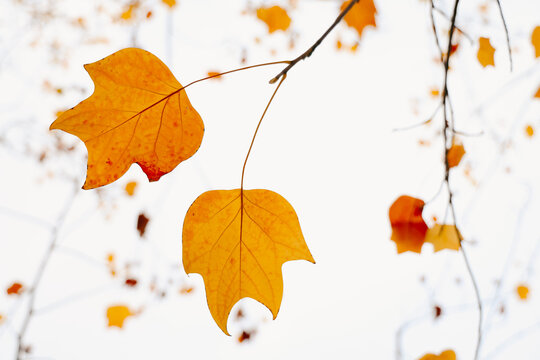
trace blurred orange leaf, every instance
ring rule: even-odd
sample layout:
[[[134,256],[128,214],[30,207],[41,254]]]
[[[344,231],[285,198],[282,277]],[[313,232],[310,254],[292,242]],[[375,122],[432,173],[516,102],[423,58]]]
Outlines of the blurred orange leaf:
[[[420,253],[425,240],[426,233],[428,228],[422,217],[423,208],[425,204],[423,200],[404,195],[398,198],[390,207],[389,212],[389,217],[392,229],[391,240],[395,242],[397,246],[397,250],[398,254],[408,251]]]
[[[192,106],[182,86],[174,77],[168,68],[154,55],[141,49],[129,48],[119,51],[99,61],[85,66],[95,85],[94,93],[75,107],[66,111],[51,125],[49,129],[60,129],[78,137],[84,142],[88,150],[88,169],[84,189],[91,189],[111,183],[123,175],[133,163],[138,163],[151,181],[157,181],[163,175],[171,171],[181,162],[192,156],[200,146],[204,131],[204,127],[200,116]]]
[[[535,49],[535,57],[540,57],[540,26],[536,26],[531,35],[531,42],[532,44]]]
[[[466,153],[463,145],[459,143],[454,143],[449,150],[447,155],[449,168],[452,168],[458,166],[462,158],[465,154]]]
[[[133,181],[130,182],[129,182],[125,185],[125,189],[126,193],[130,196],[133,196],[134,194],[135,189],[137,186],[137,182]]]
[[[208,71],[207,75],[208,77],[212,77],[212,79],[219,80],[223,79],[222,78],[219,72],[213,71]]]
[[[176,0],[162,0],[162,4],[163,3],[171,8],[173,8],[176,4]]]
[[[185,295],[189,294],[193,292],[194,288],[190,286],[186,287],[182,287],[179,292],[181,293],[179,294]]]
[[[376,22],[375,15],[378,14],[373,0],[363,0],[358,3],[354,5],[349,12],[345,15],[344,20],[347,25],[355,29],[361,38],[363,31],[366,26],[371,26],[376,27]],[[350,1],[348,0],[342,3],[340,11],[342,11],[349,5]]]
[[[529,293],[529,288],[525,284],[521,284],[516,287],[516,292],[518,296],[521,300],[527,300]]]
[[[23,285],[17,282],[15,282],[11,285],[10,285],[6,291],[8,295],[20,295],[24,290],[24,289]]]
[[[313,258],[304,240],[296,213],[290,204],[277,193],[267,190],[235,190],[208,191],[199,196],[187,211],[183,227],[183,262],[186,273],[198,273],[202,275],[205,283],[208,306],[214,319],[223,332],[228,335],[227,322],[232,307],[242,298],[249,297],[261,302],[272,312],[274,320],[278,313],[282,299],[283,283],[281,268],[284,262],[303,259],[314,263]]]
[[[268,27],[268,32],[272,33],[278,30],[286,31],[290,27],[291,20],[285,9],[279,6],[273,6],[271,7],[262,7],[257,9],[256,14],[259,19],[266,23]]]
[[[453,250],[458,251],[460,247],[460,236],[456,225],[436,224],[434,226],[428,229],[425,238],[425,242],[433,244],[435,252],[445,249]]]
[[[420,358],[419,360],[456,360],[456,355],[454,351],[452,350],[446,350],[437,355],[429,353]]]
[[[115,326],[119,328],[123,327],[125,319],[130,316],[135,315],[127,306],[121,305],[113,306],[108,308],[106,314],[108,321],[108,327],[112,327]]]
[[[477,54],[477,58],[480,63],[483,67],[487,67],[489,65],[495,66],[494,59],[494,54],[495,50],[490,43],[490,38],[480,37],[479,40],[479,48]]]
[[[135,4],[131,4],[127,6],[127,7],[122,13],[119,17],[123,20],[130,20],[133,16],[133,12],[138,6],[138,4],[136,2]]]
[[[538,92],[536,92],[534,97],[536,98],[540,98],[540,86],[537,91]]]
[[[534,129],[531,125],[527,125],[525,129],[526,135],[529,137],[533,137],[534,135]]]

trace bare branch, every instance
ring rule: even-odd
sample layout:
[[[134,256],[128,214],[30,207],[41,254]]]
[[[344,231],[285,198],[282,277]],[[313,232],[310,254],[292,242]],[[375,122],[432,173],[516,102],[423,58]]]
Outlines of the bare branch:
[[[303,53],[299,56],[293,60],[277,75],[268,82],[271,84],[277,82],[281,77],[287,74],[289,70],[293,67],[299,62],[311,56],[315,50],[322,42],[326,37],[335,27],[351,9],[354,5],[360,2],[360,0],[352,0],[349,4],[338,16],[333,23],[314,44]]]
[[[496,0],[505,32],[507,43],[508,52],[510,64],[510,71],[513,71],[513,60],[511,46],[508,29],[507,24],[505,19],[500,1],[501,0]]]

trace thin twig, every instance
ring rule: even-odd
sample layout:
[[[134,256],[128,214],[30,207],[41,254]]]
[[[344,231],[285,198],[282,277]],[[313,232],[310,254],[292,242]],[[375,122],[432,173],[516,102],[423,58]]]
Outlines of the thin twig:
[[[474,43],[474,41],[471,36],[466,33],[466,32],[456,25],[454,24],[455,29],[459,31],[460,33],[466,37],[468,41],[472,44]],[[436,7],[432,7],[434,8],[432,9],[441,15],[448,20],[451,21],[450,17],[443,11],[440,9]]]
[[[444,61],[443,51],[439,40],[436,26],[434,16],[434,12],[436,9],[434,5],[433,0],[429,1],[431,2],[430,15],[431,23],[436,45],[439,51],[441,63],[445,62]]]
[[[505,19],[500,1],[501,0],[496,0],[505,32],[507,43],[508,52],[510,65],[510,70],[512,73],[513,69],[513,60],[511,46],[508,29],[507,24]]]
[[[269,81],[270,84],[277,82],[280,78],[287,74],[289,70],[293,67],[299,62],[311,56],[315,50],[322,42],[326,37],[335,27],[351,9],[355,4],[360,2],[360,0],[352,0],[348,5],[338,16],[333,23],[314,44],[303,53],[299,56],[290,62],[282,71]]]
[[[455,26],[459,3],[459,0],[455,0],[451,21],[446,56],[444,64],[444,81],[442,99],[444,123],[443,126],[443,134],[445,153],[445,181],[447,185],[449,206],[457,229],[457,221],[453,199],[453,194],[449,180],[450,168],[448,160],[448,153],[450,149],[448,138],[449,131],[453,139],[454,134],[453,127],[449,127],[448,110],[452,112],[452,124],[453,122],[453,113],[451,108],[450,97],[448,91],[448,80],[449,64],[451,56],[452,42]],[[459,231],[457,231],[460,242],[461,252],[475,292],[477,303],[479,316],[478,320],[477,341],[474,358],[476,360],[478,358],[482,336],[482,328],[483,316],[482,303],[477,282],[473,273],[468,256],[465,250],[461,245],[463,240]]]
[[[430,117],[423,121],[418,123],[406,126],[399,128],[394,128],[391,132],[404,131],[416,128],[429,123],[429,122],[433,120],[433,119],[436,115],[441,107],[442,104],[439,104],[436,108],[432,115]]]
[[[75,181],[74,191],[65,205],[57,219],[55,226],[51,231],[50,242],[49,246],[43,256],[40,264],[38,268],[33,282],[27,293],[29,298],[28,303],[28,308],[17,336],[17,343],[16,360],[21,360],[25,349],[25,347],[23,343],[24,337],[35,311],[35,306],[36,292],[41,282],[45,270],[57,245],[59,232],[73,204],[79,189],[78,186],[78,181]]]

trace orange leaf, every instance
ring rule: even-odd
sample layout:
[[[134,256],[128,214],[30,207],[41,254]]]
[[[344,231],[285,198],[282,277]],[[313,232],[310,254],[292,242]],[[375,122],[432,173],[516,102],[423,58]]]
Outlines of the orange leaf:
[[[534,97],[536,98],[540,98],[540,86],[537,91],[538,92],[536,92]]]
[[[112,327],[115,326],[119,328],[123,327],[125,319],[130,316],[135,315],[127,306],[121,305],[113,306],[108,308],[106,314],[108,321],[108,327]]]
[[[116,180],[126,172],[132,163],[138,163],[151,181],[157,181],[163,175],[171,171],[181,162],[192,156],[199,149],[205,129],[199,115],[191,105],[185,91],[166,66],[159,59],[149,52],[135,48],[127,48],[119,51],[99,61],[84,66],[95,84],[95,93],[75,107],[66,111],[51,125],[49,129],[61,129],[80,138],[85,144],[88,150],[88,164],[87,177],[83,189],[90,189],[108,184]]]
[[[278,30],[286,31],[290,27],[291,19],[285,10],[279,6],[273,6],[268,8],[264,7],[258,8],[256,14],[259,19],[266,23],[268,27],[268,32],[272,33]]]
[[[454,351],[452,350],[446,350],[437,355],[430,353],[429,353],[420,358],[419,360],[456,360],[456,355]]]
[[[462,158],[465,154],[466,153],[463,145],[458,143],[454,143],[451,147],[448,152],[447,156],[448,160],[448,164],[449,168],[452,168],[458,166]]]
[[[540,26],[536,26],[531,35],[531,42],[532,44],[535,49],[535,57],[540,57]]]
[[[404,195],[398,198],[391,206],[389,210],[389,215],[392,231],[391,240],[395,242],[397,246],[397,250],[398,254],[408,251],[420,253],[425,240],[426,233],[428,228],[422,217],[422,211],[425,204],[423,200]]]
[[[495,66],[494,59],[494,54],[495,50],[490,43],[490,38],[480,37],[479,40],[479,48],[477,54],[477,58],[480,63],[483,67],[487,67],[489,65]]]
[[[176,4],[176,0],[162,0],[162,4],[163,3],[171,8],[173,8]]]
[[[8,295],[20,295],[24,290],[24,289],[23,285],[17,282],[16,282],[12,284],[6,291]]]
[[[129,182],[125,185],[125,190],[128,195],[129,196],[133,196],[134,194],[135,189],[137,185],[137,182],[133,181]]]
[[[521,300],[526,300],[528,297],[529,292],[529,288],[524,284],[520,284],[516,289],[516,292]]]
[[[220,74],[220,72],[212,71],[208,71],[207,75],[208,77],[212,77],[212,79],[217,80],[221,80],[222,78]]]
[[[373,0],[363,0],[358,3],[354,5],[352,9],[345,15],[344,20],[347,25],[355,29],[361,38],[363,31],[366,26],[371,26],[376,27],[376,21],[375,16],[377,12],[375,5]],[[350,2],[351,1],[347,0],[341,6],[340,12],[342,11],[347,7]]]
[[[534,129],[531,125],[527,125],[525,129],[526,135],[529,137],[533,137],[534,135]]]
[[[435,224],[434,226],[428,229],[425,238],[425,242],[432,243],[434,247],[434,251],[437,252],[444,249],[448,249],[458,251],[460,247],[460,235],[456,226],[454,225],[445,225]]]
[[[214,319],[223,332],[228,335],[227,322],[231,310],[235,303],[246,296],[263,303],[272,313],[275,320],[282,300],[283,284],[281,269],[283,262],[303,259],[314,263],[313,258],[304,240],[296,213],[290,204],[277,193],[267,190],[235,190],[208,191],[199,196],[187,211],[183,227],[183,262],[186,273],[198,273],[202,275],[205,283],[208,306]]]

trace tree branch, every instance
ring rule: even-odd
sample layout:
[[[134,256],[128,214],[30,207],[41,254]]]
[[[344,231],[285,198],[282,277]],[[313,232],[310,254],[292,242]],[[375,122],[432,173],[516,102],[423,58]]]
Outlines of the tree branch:
[[[289,70],[293,67],[299,62],[311,56],[315,50],[323,41],[327,36],[351,9],[354,5],[360,2],[360,0],[352,0],[348,5],[338,16],[333,23],[314,44],[303,53],[299,56],[290,62],[282,71],[269,81],[270,84],[277,82],[280,78],[287,74]]]
[[[447,185],[449,206],[455,223],[456,228],[458,230],[454,205],[453,200],[453,194],[449,180],[450,168],[448,160],[448,153],[453,141],[449,142],[449,132],[452,141],[455,135],[454,127],[449,125],[447,109],[451,111],[451,103],[448,91],[448,80],[449,64],[451,56],[452,42],[455,26],[458,8],[459,4],[459,0],[455,0],[454,8],[452,14],[446,56],[444,64],[444,81],[442,99],[444,123],[443,124],[443,135],[445,151],[445,181]],[[482,337],[482,332],[483,314],[482,303],[478,285],[472,270],[468,256],[465,250],[462,246],[462,238],[459,231],[457,231],[460,242],[460,246],[464,261],[475,291],[479,315],[477,333],[477,341],[474,358],[476,360],[478,358]]]

